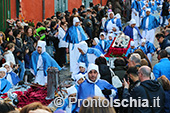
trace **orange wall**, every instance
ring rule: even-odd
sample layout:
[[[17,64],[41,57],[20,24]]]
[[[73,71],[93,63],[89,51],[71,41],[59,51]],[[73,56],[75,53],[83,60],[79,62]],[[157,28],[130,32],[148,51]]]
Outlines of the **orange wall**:
[[[35,23],[39,22],[37,21],[42,21],[43,17],[43,13],[42,8],[43,10],[42,4],[42,0],[22,0],[21,4],[23,16],[24,16],[26,20],[34,20]],[[54,0],[45,0],[45,18],[50,17],[53,15],[54,15]]]
[[[16,19],[16,0],[12,0],[10,1],[11,3],[11,17],[12,19]]]
[[[82,0],[68,0],[68,10],[72,13],[73,8],[79,8],[82,4]]]

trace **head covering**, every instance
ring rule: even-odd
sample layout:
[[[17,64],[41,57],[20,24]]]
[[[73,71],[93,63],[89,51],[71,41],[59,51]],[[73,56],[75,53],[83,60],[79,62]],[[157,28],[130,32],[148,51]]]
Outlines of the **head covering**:
[[[77,93],[77,88],[76,90],[75,86],[72,86],[67,89],[68,96],[72,94]]]
[[[153,1],[151,1],[151,4],[155,4],[155,2]]]
[[[78,48],[82,50],[86,55],[88,48],[88,47],[87,43],[84,41],[83,41],[78,44]]]
[[[133,41],[131,41],[130,44],[131,46],[135,46],[135,42]]]
[[[146,39],[141,39],[141,43],[146,43]]]
[[[42,48],[42,52],[43,54],[46,50],[45,45],[46,47],[46,42],[44,41],[40,41],[39,39],[37,46],[36,50],[37,49],[39,48],[37,47],[41,47]]]
[[[118,12],[115,16],[116,18],[121,19],[121,16]]]
[[[169,46],[164,49],[167,51],[168,55],[170,55],[170,46]]]
[[[99,39],[98,38],[94,38],[95,42],[98,44],[99,43]]]
[[[79,73],[79,74],[75,76],[76,84],[79,85],[78,83],[78,79],[79,81],[82,77],[83,80],[85,80],[84,75],[81,73]]]
[[[79,67],[84,67],[86,70],[86,66],[85,63],[81,62],[79,63]]]
[[[114,17],[114,12],[108,12],[108,19],[110,19],[110,14],[113,14]]]
[[[91,83],[95,83],[100,79],[100,75],[98,67],[96,64],[90,63],[92,64],[89,64],[86,76],[86,79]],[[88,73],[92,70],[96,70],[98,73],[98,74],[97,78],[95,82],[91,81],[88,77]]]
[[[101,35],[104,35],[105,38],[105,33],[103,32],[101,32],[99,37],[101,40]]]
[[[136,24],[136,20],[135,19],[131,19],[129,24],[131,27],[132,24]]]
[[[75,26],[76,23],[81,21],[79,19],[78,17],[74,17],[73,20],[73,25]]]
[[[113,33],[108,33],[107,38],[108,41],[109,39],[110,35],[111,36],[113,40]]]
[[[7,72],[6,68],[2,67],[1,66],[0,71],[2,71],[6,73]]]
[[[152,9],[148,8],[146,9],[146,13],[147,11],[151,12],[151,10]]]
[[[10,66],[10,62],[7,62],[1,65],[4,67],[6,66],[4,65],[8,65],[10,69],[8,73],[12,71],[12,68]]]

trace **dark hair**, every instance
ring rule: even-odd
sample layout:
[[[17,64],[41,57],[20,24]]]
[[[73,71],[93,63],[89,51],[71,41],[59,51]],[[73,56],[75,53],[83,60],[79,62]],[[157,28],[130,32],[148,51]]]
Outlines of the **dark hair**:
[[[57,17],[53,15],[52,17],[51,15],[51,19],[54,19],[52,18]]]
[[[13,33],[14,37],[18,37],[17,36],[21,31],[19,29],[15,29]]]
[[[170,82],[166,76],[164,75],[162,75],[162,76],[157,79],[157,80],[162,86],[165,91],[169,91],[170,89]]]
[[[19,21],[20,23],[20,20],[16,20],[16,25]]]
[[[36,26],[37,27],[44,26],[43,23],[39,22],[38,22]]]
[[[50,18],[45,19],[51,21],[51,18]]]
[[[62,25],[66,24],[66,22],[61,22],[61,26]]]
[[[97,59],[96,57],[95,63],[96,65],[105,64],[107,65],[107,62],[105,58],[103,57],[98,57]]]
[[[158,33],[154,36],[158,39],[160,39],[162,36],[164,39],[164,34],[162,33]]]
[[[11,111],[15,110],[15,107],[8,103],[2,102],[4,103],[0,103],[0,113],[9,113],[7,112]]]
[[[8,50],[9,50],[14,47],[15,47],[15,44],[13,43],[9,43],[7,46]]]
[[[56,21],[52,21],[50,27],[52,28],[58,23]]]
[[[117,58],[114,62],[114,66],[116,67],[117,66],[126,66],[125,60],[122,58]]]
[[[72,13],[74,13],[74,15],[77,10],[77,8],[73,8]]]
[[[157,54],[161,57],[159,58],[165,58],[169,55],[168,54],[166,50],[162,50]]]
[[[5,36],[8,37],[9,37],[9,33],[12,29],[11,28],[7,28],[4,33],[5,33]]]
[[[127,70],[127,74],[131,74],[135,76],[139,76],[138,75],[137,73],[138,71],[137,67],[129,67]]]
[[[89,2],[89,6],[92,7],[93,7],[94,4],[91,2]]]
[[[85,6],[83,5],[81,5],[80,8],[85,8]]]

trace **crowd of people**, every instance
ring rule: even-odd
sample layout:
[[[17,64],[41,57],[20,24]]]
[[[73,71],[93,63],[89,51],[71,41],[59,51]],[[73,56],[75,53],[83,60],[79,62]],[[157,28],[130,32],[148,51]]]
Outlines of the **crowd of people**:
[[[24,82],[36,83],[43,86],[48,85],[47,80],[48,75],[47,71],[49,67],[56,67],[58,71],[63,70],[72,72],[71,79],[76,83],[67,89],[67,93],[68,97],[64,100],[65,104],[61,107],[59,107],[53,112],[57,113],[61,113],[65,111],[68,113],[88,113],[104,113],[102,112],[110,113],[139,113],[143,112],[150,113],[169,113],[170,111],[170,61],[170,37],[169,0],[160,1],[162,0],[135,0],[115,1],[114,5],[112,0],[108,1],[106,7],[99,4],[94,6],[92,2],[87,9],[83,4],[78,9],[74,8],[71,15],[67,10],[65,13],[57,12],[56,15],[37,23],[36,26],[28,24],[19,20],[8,20],[9,27],[4,32],[0,31],[0,96],[7,92],[13,87]],[[127,106],[111,107],[97,106],[96,108],[94,102],[91,107],[78,107],[76,102],[74,103],[75,99],[70,99],[73,97],[80,99],[89,99],[87,100],[102,98],[97,105],[105,99],[120,99],[121,102],[124,99],[130,100],[130,98],[136,99],[149,99],[149,106],[154,105],[154,98],[159,97],[159,106],[149,107],[131,107]],[[123,34],[131,39],[129,42],[130,47],[128,49],[124,57],[119,57],[112,61],[114,65],[114,69],[108,66],[108,62],[105,56],[116,38],[118,38]],[[20,111],[20,113],[51,113],[50,108],[39,103],[33,103],[23,107]],[[0,101],[0,113],[18,113],[14,106]],[[157,55],[158,63],[152,66],[152,56]],[[157,49],[154,42],[156,38],[160,46]],[[46,96],[46,100],[51,100],[56,97],[48,98]],[[160,33],[155,33],[156,29],[159,30],[160,27]],[[69,105],[69,99],[72,102],[71,107]],[[70,63],[69,70],[66,64]]]

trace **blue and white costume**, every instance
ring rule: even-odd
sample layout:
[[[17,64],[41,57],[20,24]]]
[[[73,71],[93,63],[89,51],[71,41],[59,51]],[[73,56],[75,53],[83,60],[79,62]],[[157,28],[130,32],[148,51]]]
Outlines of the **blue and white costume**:
[[[107,97],[114,97],[112,98],[116,97],[117,93],[117,89],[112,85],[106,81],[101,79],[100,78],[99,69],[98,71],[98,66],[94,64],[89,64],[88,71],[86,76],[86,80],[81,84],[80,83],[78,94],[78,99],[85,99],[89,97],[97,96],[109,98]],[[91,70],[93,70],[97,71],[98,74],[96,79],[95,81],[91,81],[88,74]],[[111,90],[111,94],[109,95],[104,95],[102,92],[102,90],[106,90],[105,89]]]
[[[16,85],[20,80],[20,79],[17,74],[13,72],[11,67],[10,66],[10,62],[7,62],[2,65],[4,68],[6,65],[9,66],[10,69],[6,74],[5,78],[10,82],[12,86]]]
[[[76,64],[78,59],[80,55],[80,54],[77,47],[80,42],[83,41],[87,40],[88,39],[87,36],[84,31],[82,27],[80,26],[75,26],[76,24],[77,23],[81,21],[77,18],[79,17],[74,17],[73,20],[73,26],[70,27],[67,31],[65,36],[63,40],[69,43],[69,47],[70,59],[70,72],[75,72],[76,68]]]
[[[146,40],[153,44],[154,44],[155,30],[155,28],[159,26],[159,22],[158,21],[156,18],[157,17],[155,17],[150,14],[149,16],[145,16],[142,20],[141,27],[141,29],[143,29],[142,37],[145,38],[146,38]],[[149,9],[146,9],[146,13],[147,11],[151,12],[151,11],[150,7]]]
[[[102,31],[100,34],[100,39],[98,45],[101,47],[102,51],[101,50],[102,54],[106,54],[105,49],[107,51],[109,47],[109,46],[108,42],[104,39],[104,40],[101,39],[101,35],[103,35],[105,38],[105,35]]]
[[[135,47],[134,49],[130,48],[133,46],[135,46],[135,42],[133,41],[130,42],[131,47],[130,47],[127,51],[125,55],[125,57],[129,57],[127,56],[131,53],[135,53],[133,52],[137,49]]]
[[[112,43],[114,38],[113,39],[113,33],[109,33],[107,37],[108,39],[107,41],[108,45],[108,49],[110,47]],[[111,41],[109,38],[109,37],[112,37]]]
[[[131,26],[132,24],[136,24],[136,21],[133,19],[131,19],[130,24],[124,28],[124,31],[123,31],[125,35],[129,36],[130,38],[134,40],[135,44],[134,46],[137,47],[139,45],[142,38],[141,34],[138,28],[138,27],[135,26],[133,29]]]
[[[140,1],[135,0],[135,2],[134,0],[131,6],[132,10],[131,18],[136,20],[136,26],[139,27],[140,26],[139,13],[141,9],[141,6]],[[135,16],[135,14],[136,14],[136,15]]]
[[[157,5],[155,1],[151,1],[149,2],[149,6],[151,9],[151,13],[153,14],[157,13]]]
[[[116,24],[116,26],[120,29],[118,30],[122,30],[121,20],[119,18],[115,19],[117,18],[110,18],[110,15],[113,14],[114,16],[114,13],[113,12],[109,12],[108,15],[108,19],[105,23],[104,31],[107,32],[111,30],[112,30],[112,25],[115,24]]]
[[[13,87],[12,86],[8,80],[4,78],[6,77],[5,76],[1,78],[0,79],[0,95],[5,93],[8,92],[9,89]],[[5,75],[7,71],[6,68],[2,67],[0,68],[0,72],[5,72]]]
[[[41,85],[45,85],[47,82],[47,69],[50,67],[55,67],[59,69],[57,70],[61,70],[61,68],[58,64],[45,50],[46,42],[44,41],[38,41],[37,48],[40,47],[42,48],[42,51],[40,55],[37,51],[37,50],[32,53],[30,65],[31,67],[31,71],[33,74],[34,76],[35,74],[35,81],[33,82],[38,83]]]
[[[140,12],[139,17],[140,15],[140,25],[142,21],[142,20],[146,15],[146,6],[143,6],[143,7]]]
[[[94,42],[95,41],[97,45],[92,46],[92,48],[96,48],[97,49],[101,52],[102,52],[102,48],[100,47],[98,43],[99,43],[99,39],[98,38],[94,38]]]

